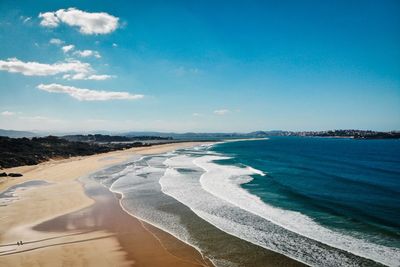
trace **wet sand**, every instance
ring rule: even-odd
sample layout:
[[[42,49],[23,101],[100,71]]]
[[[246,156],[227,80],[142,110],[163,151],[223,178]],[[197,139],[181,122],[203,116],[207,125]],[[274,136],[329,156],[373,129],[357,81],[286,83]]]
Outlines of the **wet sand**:
[[[190,266],[213,266],[211,262],[202,258],[201,254],[191,247],[172,236],[154,227],[131,216],[122,210],[119,204],[119,196],[109,191],[108,189],[89,179],[84,179],[85,193],[96,201],[94,204],[81,210],[64,215],[58,217],[35,226],[33,230],[44,232],[57,232],[65,234],[69,232],[77,232],[87,233],[93,231],[106,231],[116,238],[121,247],[120,250],[125,253],[126,263],[141,266],[175,266],[179,267]]]

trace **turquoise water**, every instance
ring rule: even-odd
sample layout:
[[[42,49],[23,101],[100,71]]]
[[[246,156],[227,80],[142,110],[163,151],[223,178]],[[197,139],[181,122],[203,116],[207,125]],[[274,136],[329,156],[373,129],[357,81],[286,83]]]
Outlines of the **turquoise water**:
[[[276,137],[268,140],[245,142],[238,142],[226,143],[215,146],[214,151],[232,156],[230,160],[220,161],[224,164],[244,164],[266,172],[266,176],[254,175],[252,181],[241,186],[250,192],[258,196],[265,202],[280,208],[301,212],[323,225],[339,231],[382,244],[399,248],[400,242],[400,140],[365,140],[285,137]]]

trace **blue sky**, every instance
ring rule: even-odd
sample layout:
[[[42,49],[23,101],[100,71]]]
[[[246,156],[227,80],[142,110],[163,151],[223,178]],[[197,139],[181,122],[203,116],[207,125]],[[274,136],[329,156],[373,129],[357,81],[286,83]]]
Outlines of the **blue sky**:
[[[380,130],[400,130],[400,1],[136,1],[56,1],[13,1],[1,0],[0,5],[0,128],[25,130],[76,131],[107,130],[116,131],[134,131],[149,130],[182,132],[187,131],[240,131],[283,129],[288,130],[313,130],[353,128]]]

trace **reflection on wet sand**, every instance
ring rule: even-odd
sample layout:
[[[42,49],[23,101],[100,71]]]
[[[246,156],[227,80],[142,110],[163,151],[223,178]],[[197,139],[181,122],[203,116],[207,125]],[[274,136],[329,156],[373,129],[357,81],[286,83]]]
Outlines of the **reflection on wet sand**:
[[[73,232],[82,236],[78,241],[70,241],[71,243],[90,241],[92,238],[86,238],[87,233],[98,231],[106,233],[98,238],[102,238],[115,237],[121,246],[120,250],[125,253],[125,257],[130,263],[134,263],[140,266],[212,266],[211,262],[205,259],[193,248],[187,245],[166,233],[127,214],[121,209],[117,197],[107,189],[88,178],[84,179],[85,187],[85,192],[96,201],[92,206],[75,212],[58,217],[35,226],[32,230],[46,232],[59,232],[66,233]],[[52,245],[63,245],[70,243],[56,243]],[[31,248],[38,249],[41,247]]]

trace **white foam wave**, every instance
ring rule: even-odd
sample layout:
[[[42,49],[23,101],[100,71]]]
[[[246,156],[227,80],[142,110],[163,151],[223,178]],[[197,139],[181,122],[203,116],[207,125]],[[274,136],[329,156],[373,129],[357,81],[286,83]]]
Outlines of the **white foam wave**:
[[[347,266],[353,266],[350,259],[341,257],[334,251],[327,251],[320,247],[310,243],[303,238],[293,238],[293,236],[288,235],[286,230],[271,223],[267,223],[259,217],[248,213],[247,211],[237,208],[237,206],[223,200],[204,190],[201,186],[199,180],[200,172],[197,177],[193,177],[185,173],[181,173],[175,169],[187,164],[194,159],[185,155],[169,159],[164,162],[168,167],[159,181],[162,192],[174,198],[191,209],[196,214],[201,218],[225,232],[265,248],[272,250],[308,264],[317,264],[323,262],[327,266],[335,266],[339,259]],[[237,184],[248,183],[252,178],[249,176],[242,176],[234,181]],[[242,173],[249,173],[249,169],[242,167]],[[199,169],[194,164],[193,169]]]
[[[249,193],[249,192],[238,185],[247,179],[242,177],[255,174],[254,169],[250,168],[241,168],[234,166],[220,165],[213,162],[215,160],[227,159],[227,157],[211,156],[208,155],[194,159],[194,164],[206,171],[200,178],[200,183],[203,189],[215,196],[236,206],[242,209],[257,215],[282,227],[291,231],[326,244],[330,246],[345,250],[359,256],[377,261],[384,264],[392,266],[400,266],[400,250],[396,248],[370,243],[366,241],[342,234],[323,227],[308,217],[298,212],[280,209],[269,205],[264,202],[258,197]]]
[[[118,179],[111,185],[111,191],[117,192],[123,195],[121,205],[128,213],[149,223],[175,236],[179,239],[201,251],[200,248],[180,222],[170,214],[142,205],[143,212],[137,212],[137,207],[130,207],[128,203],[122,204],[125,194],[132,185],[147,190],[146,183],[135,183],[134,177],[144,176],[140,179],[152,179],[161,185],[161,191],[187,206],[197,215],[223,231],[255,244],[280,253],[311,265],[338,266],[357,266],[357,260],[339,250],[329,249],[317,242],[305,238],[310,238],[340,249],[392,266],[398,266],[400,261],[398,249],[373,244],[338,233],[332,231],[319,225],[310,218],[300,213],[276,208],[266,204],[261,199],[245,190],[240,185],[251,181],[254,174],[265,176],[266,174],[249,166],[242,168],[235,166],[220,165],[213,162],[215,160],[228,159],[230,158],[208,154],[205,149],[202,157],[198,157],[200,153],[192,153],[193,149],[163,156],[154,161],[150,158],[131,166],[114,175]],[[182,171],[179,169],[190,169],[196,173]]]
[[[143,190],[154,191],[154,184],[150,181],[143,183],[143,179],[156,181],[164,172],[166,168],[161,168],[155,167],[150,164],[151,159],[145,162],[147,165],[131,165],[115,175],[123,175],[120,179],[116,180],[110,187],[109,190],[122,196],[119,202],[122,209],[128,214],[161,230],[174,236],[181,241],[197,250],[203,258],[204,256],[200,248],[197,246],[195,241],[191,239],[191,236],[186,228],[180,223],[179,218],[174,216],[168,212],[164,212],[159,209],[155,209],[151,205],[145,206],[147,201],[142,199],[143,203],[139,203],[135,202],[134,209],[130,204],[130,200],[128,196],[132,189],[137,190]],[[142,174],[147,174],[146,178],[136,179]],[[216,265],[212,258],[207,258],[212,262]],[[171,156],[176,154],[168,154]]]
[[[249,166],[247,166],[248,171],[249,169],[250,175],[256,174],[262,176],[266,176],[266,175],[263,171],[256,169],[255,169]]]

